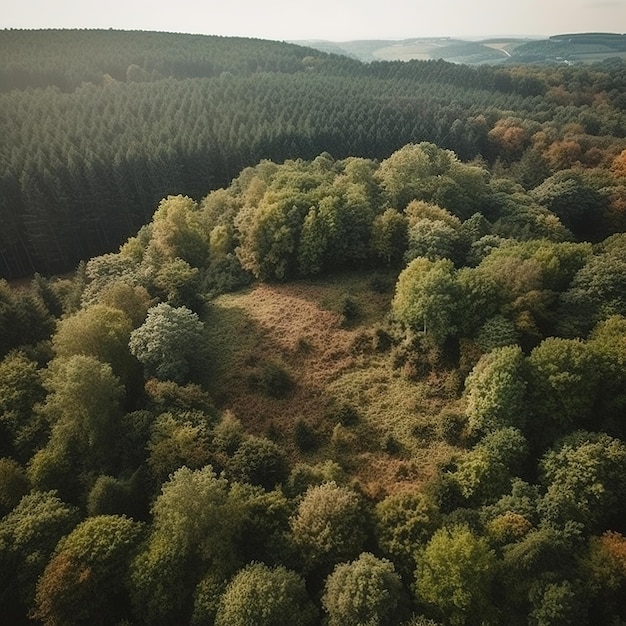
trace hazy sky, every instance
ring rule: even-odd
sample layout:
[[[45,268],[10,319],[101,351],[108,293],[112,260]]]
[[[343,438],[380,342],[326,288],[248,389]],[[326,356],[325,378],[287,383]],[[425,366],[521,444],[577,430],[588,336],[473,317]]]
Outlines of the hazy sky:
[[[396,39],[425,36],[548,35],[569,32],[624,32],[626,28],[626,0],[305,0],[95,0],[5,0],[0,15],[0,28],[107,28],[151,30],[251,37],[282,40],[305,39],[328,39],[338,41],[357,39]]]

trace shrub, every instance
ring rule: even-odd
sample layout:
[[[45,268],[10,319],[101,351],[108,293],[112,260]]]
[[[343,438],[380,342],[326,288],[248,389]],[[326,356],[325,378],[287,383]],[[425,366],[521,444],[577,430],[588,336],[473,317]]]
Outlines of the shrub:
[[[294,437],[296,445],[301,452],[309,452],[315,450],[319,444],[319,437],[312,427],[305,421],[300,418],[295,422],[294,431]]]
[[[275,361],[268,361],[262,365],[259,371],[251,376],[250,381],[253,387],[257,389],[263,394],[276,399],[284,398],[291,393],[295,385],[295,382],[283,364]]]

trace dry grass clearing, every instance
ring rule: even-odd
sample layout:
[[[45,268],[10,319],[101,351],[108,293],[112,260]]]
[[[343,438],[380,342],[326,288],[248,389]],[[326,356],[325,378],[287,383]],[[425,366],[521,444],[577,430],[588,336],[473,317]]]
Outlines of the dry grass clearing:
[[[422,482],[432,474],[435,464],[447,459],[453,450],[437,437],[434,422],[440,409],[451,400],[426,381],[411,382],[392,366],[391,350],[377,351],[374,347],[375,331],[384,326],[396,277],[363,272],[279,285],[258,284],[246,290],[217,297],[206,320],[210,353],[215,357],[208,384],[220,408],[234,412],[249,432],[271,436],[285,448],[293,461],[317,462],[329,458],[336,460],[372,495],[380,496],[409,484]],[[317,450],[303,454],[294,443],[294,424],[303,420],[318,435],[321,445]],[[346,406],[351,420],[345,423]]]

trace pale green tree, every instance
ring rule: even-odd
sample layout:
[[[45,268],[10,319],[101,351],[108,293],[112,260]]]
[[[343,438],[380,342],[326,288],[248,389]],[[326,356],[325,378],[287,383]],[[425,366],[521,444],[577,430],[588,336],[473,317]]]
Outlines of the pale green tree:
[[[324,608],[329,617],[329,626],[381,626],[397,624],[402,611],[402,582],[392,563],[386,559],[380,559],[365,551],[354,561],[337,565],[326,581],[322,601]]]
[[[202,335],[204,326],[196,314],[185,307],[173,307],[166,303],[161,303],[149,309],[145,323],[131,333],[129,344],[131,351],[144,366],[147,374],[163,380],[184,381],[198,360],[198,356],[202,351]]]
[[[444,527],[436,531],[424,550],[418,557],[415,575],[415,589],[417,601],[431,608],[443,622],[452,626],[462,626],[468,624],[484,624],[495,623],[492,599],[492,584],[496,573],[497,557],[484,538],[475,536],[465,525],[456,527]]]
[[[237,573],[227,587],[220,601],[215,621],[215,626],[291,626],[312,626],[317,623],[317,611],[308,595],[303,579],[295,572],[289,570],[282,566],[271,568],[261,563],[253,563]]]
[[[438,343],[457,332],[457,308],[459,300],[459,289],[455,274],[453,262],[446,259],[433,261],[420,257],[415,259],[403,270],[398,279],[394,298],[392,302],[392,310],[396,319],[413,330],[431,334]]]
[[[300,502],[295,513],[291,519],[291,529],[293,541],[301,554],[307,567],[312,568],[331,566],[343,560],[354,558],[361,552],[367,537],[367,516],[364,502],[361,496],[350,488],[338,486],[334,481],[309,488]]]

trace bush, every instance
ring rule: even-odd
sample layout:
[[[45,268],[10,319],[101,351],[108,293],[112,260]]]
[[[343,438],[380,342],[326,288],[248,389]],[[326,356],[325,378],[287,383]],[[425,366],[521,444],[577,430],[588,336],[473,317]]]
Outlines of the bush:
[[[319,445],[319,438],[317,434],[310,425],[306,423],[307,422],[300,418],[295,422],[294,433],[294,437],[296,445],[301,452],[309,452],[315,450]]]
[[[361,315],[361,310],[359,305],[351,296],[345,296],[341,304],[341,313],[343,317],[342,325],[349,326],[357,322]]]
[[[250,377],[250,381],[252,386],[265,395],[277,399],[283,398],[289,395],[295,386],[295,382],[283,364],[275,361],[268,361],[262,365],[261,370]]]

